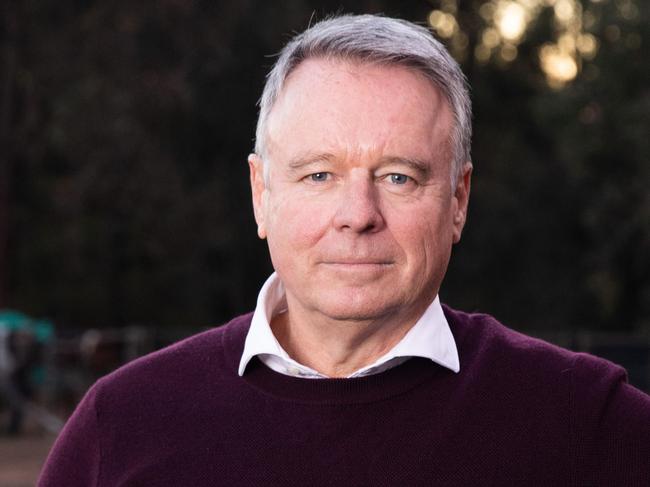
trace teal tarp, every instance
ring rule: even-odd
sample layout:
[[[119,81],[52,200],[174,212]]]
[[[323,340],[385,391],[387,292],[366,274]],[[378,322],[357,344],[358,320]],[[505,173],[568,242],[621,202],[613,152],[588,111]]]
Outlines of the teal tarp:
[[[54,327],[52,323],[48,320],[32,318],[21,312],[13,310],[0,310],[0,328],[5,328],[11,330],[24,330],[33,332],[36,338],[40,342],[47,342],[53,337]]]

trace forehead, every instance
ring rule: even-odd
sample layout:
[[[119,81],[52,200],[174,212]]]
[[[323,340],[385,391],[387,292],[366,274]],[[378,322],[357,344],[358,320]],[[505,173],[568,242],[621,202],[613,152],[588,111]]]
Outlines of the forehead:
[[[316,58],[304,61],[290,74],[271,112],[267,127],[267,145],[272,156],[291,157],[295,151],[313,151],[369,157],[400,156],[419,158],[429,158],[448,152],[450,131],[453,118],[447,101],[424,75],[402,66],[390,66],[345,60]]]

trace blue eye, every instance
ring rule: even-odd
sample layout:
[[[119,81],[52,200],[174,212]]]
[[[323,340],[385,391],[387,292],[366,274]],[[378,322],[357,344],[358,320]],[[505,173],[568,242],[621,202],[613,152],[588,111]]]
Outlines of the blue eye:
[[[325,172],[319,172],[317,173],[312,174],[308,177],[314,182],[322,182],[326,181],[329,177],[329,173]]]
[[[390,174],[390,182],[397,185],[402,185],[407,183],[410,177],[402,174],[393,173],[395,174]]]

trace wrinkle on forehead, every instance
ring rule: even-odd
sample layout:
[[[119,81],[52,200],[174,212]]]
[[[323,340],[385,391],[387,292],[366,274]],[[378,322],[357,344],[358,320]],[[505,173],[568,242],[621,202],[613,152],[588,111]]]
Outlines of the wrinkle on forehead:
[[[270,115],[266,137],[270,154],[284,154],[286,142],[299,137],[309,149],[335,153],[338,157],[343,147],[348,158],[366,157],[371,158],[388,154],[397,137],[410,137],[431,142],[428,147],[417,147],[420,153],[411,156],[449,160],[451,152],[450,136],[453,117],[447,100],[423,74],[401,66],[391,66],[352,61],[314,58],[306,60],[291,73]],[[319,119],[324,117],[330,125],[318,125]],[[329,101],[324,105],[318,94]],[[373,123],[380,118],[384,123]],[[389,154],[397,157],[404,154]],[[413,111],[420,111],[415,117]],[[404,96],[407,88],[409,96]]]

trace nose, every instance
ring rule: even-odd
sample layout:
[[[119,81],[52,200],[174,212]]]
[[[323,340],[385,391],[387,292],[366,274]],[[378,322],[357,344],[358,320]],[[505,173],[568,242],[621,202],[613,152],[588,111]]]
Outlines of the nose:
[[[371,177],[364,174],[357,174],[348,179],[340,188],[338,206],[333,222],[337,230],[359,233],[375,232],[381,230],[385,224],[380,205],[379,195]]]

